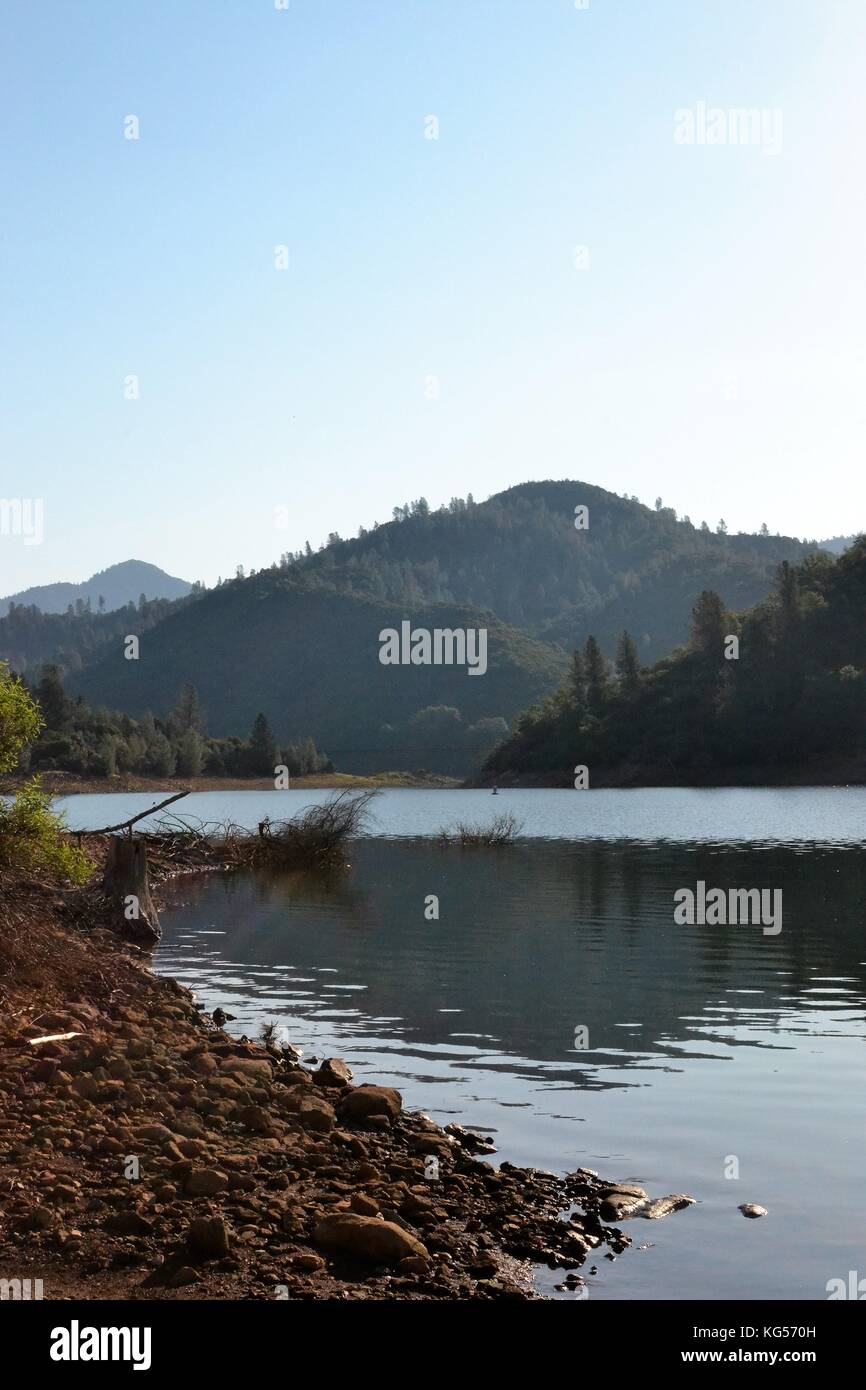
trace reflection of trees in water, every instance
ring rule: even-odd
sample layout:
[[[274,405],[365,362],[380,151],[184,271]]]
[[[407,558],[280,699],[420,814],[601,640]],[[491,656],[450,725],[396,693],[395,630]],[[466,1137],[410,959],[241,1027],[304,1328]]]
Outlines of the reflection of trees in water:
[[[866,987],[861,921],[866,854],[860,848],[796,850],[787,847],[693,846],[620,842],[526,842],[499,848],[446,849],[427,841],[362,841],[352,847],[353,870],[325,877],[307,873],[188,881],[183,897],[200,922],[202,912],[229,932],[220,939],[220,955],[241,978],[243,965],[289,964],[299,971],[336,966],[335,982],[367,986],[357,1000],[367,1016],[401,1018],[413,1033],[413,1046],[491,1046],[485,1069],[496,1066],[496,1053],[543,1063],[545,1080],[593,1085],[596,1066],[676,1067],[682,1054],[699,1055],[701,1034],[713,1039],[706,1055],[718,1056],[719,1044],[772,1046],[745,1031],[784,1034],[796,1009],[815,1011],[815,996],[801,997],[818,975],[847,976],[845,1010],[862,1009]],[[777,887],[783,890],[784,922],[780,936],[764,937],[759,927],[680,927],[673,922],[673,892],[699,880],[718,887]],[[423,906],[429,893],[440,897],[440,921],[426,921]],[[589,1028],[589,1051],[574,1052],[574,1028]],[[193,925],[185,912],[164,920],[166,933]],[[482,1038],[452,1039],[462,1031]],[[734,990],[762,991],[738,998]]]

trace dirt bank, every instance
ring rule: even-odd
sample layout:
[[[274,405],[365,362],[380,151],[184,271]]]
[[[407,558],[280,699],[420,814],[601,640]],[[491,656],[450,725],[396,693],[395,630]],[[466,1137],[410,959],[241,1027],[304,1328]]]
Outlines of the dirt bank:
[[[273,777],[255,777],[241,778],[221,777],[165,778],[120,774],[110,777],[84,777],[74,773],[48,770],[40,772],[40,780],[44,789],[54,796],[81,794],[140,793],[158,792],[274,791]],[[444,788],[461,786],[459,779],[431,774],[386,771],[367,776],[336,772],[291,778],[291,790],[406,787],[417,788]],[[0,794],[14,794],[29,778],[21,776],[0,776]]]

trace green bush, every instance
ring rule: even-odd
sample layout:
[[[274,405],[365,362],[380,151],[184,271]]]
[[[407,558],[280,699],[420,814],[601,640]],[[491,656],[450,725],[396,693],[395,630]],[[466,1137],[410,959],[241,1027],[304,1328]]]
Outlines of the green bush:
[[[41,789],[38,778],[33,777],[9,803],[0,805],[0,869],[5,868],[35,876],[44,874],[77,884],[84,883],[94,866],[84,852],[60,838],[65,827],[63,818],[51,810],[49,798]]]
[[[17,678],[13,677],[5,663],[0,662],[0,772],[8,772],[16,767],[22,747],[36,739],[42,727],[42,721],[36,704]]]

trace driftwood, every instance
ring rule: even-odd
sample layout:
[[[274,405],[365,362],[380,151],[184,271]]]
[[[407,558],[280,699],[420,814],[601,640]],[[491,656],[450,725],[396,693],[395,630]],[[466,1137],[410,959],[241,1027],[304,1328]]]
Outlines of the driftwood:
[[[118,925],[124,933],[138,940],[154,944],[160,939],[161,932],[157,911],[150,892],[146,841],[131,834],[127,837],[115,837],[110,840],[103,880],[103,892],[111,904]]]
[[[130,818],[117,824],[95,830],[88,830],[86,834],[107,834],[127,830],[131,833],[131,828],[134,824],[182,798],[189,795],[189,791],[181,791]]]

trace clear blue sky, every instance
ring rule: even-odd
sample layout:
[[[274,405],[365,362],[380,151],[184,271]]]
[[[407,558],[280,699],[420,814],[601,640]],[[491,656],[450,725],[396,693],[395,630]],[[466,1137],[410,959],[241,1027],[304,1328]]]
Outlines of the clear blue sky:
[[[570,0],[292,0],[286,12],[269,0],[83,0],[67,5],[5,0],[0,25],[0,174],[5,200],[0,226],[0,498],[44,498],[44,543],[0,535],[0,593],[89,573],[131,556],[204,581],[271,562],[283,550],[389,519],[393,505],[424,493],[433,505],[470,491],[478,498],[525,479],[575,477],[715,522],[819,537],[866,526],[866,471],[863,466],[866,215],[862,169],[866,98],[866,6],[857,0],[652,0],[594,0],[582,11]],[[674,111],[699,104],[782,110],[783,147],[676,144]],[[274,268],[274,246],[289,246],[289,270]],[[140,400],[124,400],[124,378],[139,378]],[[290,507],[289,530],[274,529],[274,508]],[[126,116],[139,118],[140,139],[124,139]],[[574,268],[575,246],[589,247],[589,269]],[[427,116],[439,118],[439,140],[424,139]],[[427,377],[439,377],[439,400],[425,398]]]

